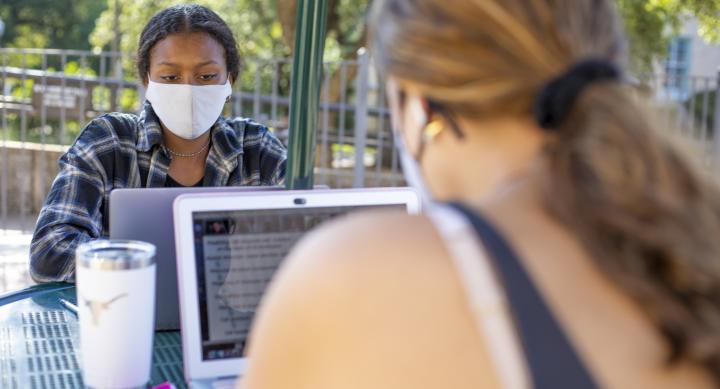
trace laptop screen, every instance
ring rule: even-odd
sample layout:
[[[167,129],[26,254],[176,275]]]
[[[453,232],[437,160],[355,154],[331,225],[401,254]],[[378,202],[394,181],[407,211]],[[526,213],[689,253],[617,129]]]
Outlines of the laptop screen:
[[[203,360],[214,360],[242,357],[254,314],[263,294],[275,271],[290,250],[303,234],[331,218],[358,210],[383,208],[406,209],[406,204],[390,205],[356,206],[286,209],[272,209],[229,211],[196,212],[192,214],[199,300],[199,310]]]

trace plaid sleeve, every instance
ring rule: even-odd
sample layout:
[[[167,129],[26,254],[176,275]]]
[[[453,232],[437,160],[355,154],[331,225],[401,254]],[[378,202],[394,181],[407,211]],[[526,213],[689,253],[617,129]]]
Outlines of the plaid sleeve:
[[[242,136],[243,158],[243,162],[244,176],[248,178],[246,182],[250,185],[272,186],[284,184],[287,150],[280,140],[269,131],[267,127],[248,119],[243,119],[237,118],[231,123]]]
[[[30,249],[30,275],[37,282],[66,281],[74,281],[75,265],[74,251],[80,243],[101,237],[102,231],[102,204],[104,192],[105,170],[98,155],[99,150],[107,149],[112,139],[99,121],[92,121],[83,131],[70,149],[59,160],[59,172],[53,183],[48,196],[38,218]]]
[[[287,159],[287,150],[280,140],[269,131],[265,130],[261,144],[260,160],[261,170],[261,181],[266,185],[274,186],[279,185],[284,185]],[[265,174],[262,172],[270,172]]]

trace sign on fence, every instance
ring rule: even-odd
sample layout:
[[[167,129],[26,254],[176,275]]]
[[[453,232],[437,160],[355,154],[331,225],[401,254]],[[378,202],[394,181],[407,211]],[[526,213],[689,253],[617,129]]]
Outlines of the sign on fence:
[[[64,87],[61,85],[41,85],[35,84],[33,88],[33,106],[37,113],[41,111],[43,105],[47,108],[49,117],[60,117],[59,111],[64,107],[67,110],[77,110],[82,104],[84,110],[91,110],[91,100],[87,97],[92,95],[90,90],[68,85]]]

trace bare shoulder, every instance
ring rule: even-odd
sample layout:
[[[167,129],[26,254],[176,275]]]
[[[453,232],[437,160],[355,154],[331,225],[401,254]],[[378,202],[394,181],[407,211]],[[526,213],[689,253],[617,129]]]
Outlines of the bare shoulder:
[[[304,252],[313,251],[312,258],[301,260],[327,261],[339,266],[371,265],[375,259],[382,259],[382,263],[387,263],[387,259],[392,258],[396,261],[410,260],[409,255],[424,252],[428,249],[436,253],[443,245],[432,224],[424,215],[409,215],[401,211],[371,211],[351,215],[329,222],[308,236],[296,249],[296,254],[301,257]]]
[[[390,286],[399,287],[393,280],[401,274],[406,282],[412,282],[425,273],[437,275],[436,268],[447,265],[445,249],[443,244],[431,222],[424,216],[392,211],[372,211],[347,216],[330,222],[309,234],[297,244],[283,266],[278,278],[289,285],[299,283],[298,287],[309,293],[307,286],[332,288],[336,293],[345,290],[352,290],[351,285],[371,283],[375,286],[365,291],[365,298],[374,293],[385,296],[388,291],[383,289],[384,281],[390,281]],[[429,280],[417,279],[419,283]]]
[[[366,387],[393,388],[444,386],[451,380],[449,387],[476,387],[483,374],[491,376],[482,352],[483,348],[466,307],[465,297],[443,243],[430,220],[423,216],[412,216],[398,212],[371,212],[351,216],[326,224],[302,240],[295,248],[274,280],[257,317],[251,339],[250,352],[252,363],[245,379],[248,388],[279,388],[286,384],[298,388]],[[284,375],[271,374],[278,369],[284,370]]]

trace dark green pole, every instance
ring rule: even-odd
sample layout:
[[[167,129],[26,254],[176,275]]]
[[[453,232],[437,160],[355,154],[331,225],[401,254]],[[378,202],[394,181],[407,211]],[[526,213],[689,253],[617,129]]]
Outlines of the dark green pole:
[[[311,189],[313,185],[313,172],[315,155],[317,118],[320,92],[322,81],[322,63],[326,30],[327,0],[297,0],[297,15],[296,20],[295,47],[292,75],[289,120],[289,130],[288,161],[286,175],[286,189]]]

